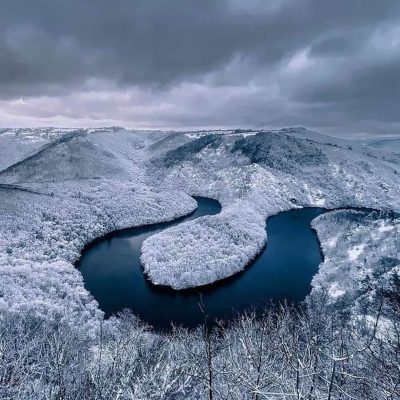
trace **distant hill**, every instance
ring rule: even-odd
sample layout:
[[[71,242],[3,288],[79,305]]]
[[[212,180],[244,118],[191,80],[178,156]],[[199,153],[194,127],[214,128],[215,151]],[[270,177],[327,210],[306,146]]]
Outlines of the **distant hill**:
[[[372,139],[364,140],[363,143],[364,145],[377,149],[386,150],[392,152],[400,153],[400,137],[398,138],[392,138]]]

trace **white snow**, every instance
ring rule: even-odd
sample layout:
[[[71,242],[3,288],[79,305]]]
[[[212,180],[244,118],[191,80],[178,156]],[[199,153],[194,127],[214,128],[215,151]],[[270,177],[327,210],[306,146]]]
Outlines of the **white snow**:
[[[338,241],[338,236],[330,238],[329,238],[325,244],[325,246],[330,247],[335,247]]]
[[[221,214],[197,219],[166,230],[145,240],[142,250],[142,260],[146,273],[154,283],[168,285],[178,289],[211,283],[232,275],[243,269],[258,253],[266,241],[265,222],[268,217],[281,211],[304,206],[322,206],[330,208],[348,206],[400,209],[400,176],[392,171],[400,166],[400,161],[376,150],[354,144],[351,151],[347,143],[298,128],[247,135],[219,132],[215,141],[206,142],[204,147],[196,141],[207,139],[207,132],[186,135],[151,132],[127,131],[121,128],[105,128],[73,133],[58,129],[37,130],[37,135],[47,141],[44,146],[30,147],[28,152],[16,150],[19,140],[2,142],[19,163],[11,167],[9,158],[0,177],[0,283],[1,305],[12,309],[51,314],[53,309],[64,309],[69,318],[87,321],[99,318],[97,307],[85,289],[79,273],[71,264],[78,259],[84,245],[95,238],[113,230],[173,219],[192,211],[197,204],[188,195],[200,195],[218,199],[223,207]],[[358,278],[379,267],[363,265],[385,255],[397,258],[399,224],[392,221],[352,223],[333,212],[319,217],[315,226],[321,239],[325,260],[313,282],[314,288],[338,282],[332,293],[337,294],[339,289],[351,294],[358,285]],[[36,135],[35,129],[9,136],[2,134],[1,139]],[[380,233],[377,243],[370,231]],[[166,155],[173,161],[166,165]],[[368,244],[361,240],[368,237]]]
[[[341,296],[345,293],[345,290],[344,290],[340,288],[338,282],[334,282],[329,288],[328,291],[329,295],[334,298],[337,298]]]
[[[350,261],[354,261],[358,259],[359,256],[363,253],[365,245],[358,245],[348,250],[348,257]]]
[[[389,232],[394,230],[394,226],[390,224],[388,224],[383,221],[382,221],[378,228],[378,232],[382,233]]]

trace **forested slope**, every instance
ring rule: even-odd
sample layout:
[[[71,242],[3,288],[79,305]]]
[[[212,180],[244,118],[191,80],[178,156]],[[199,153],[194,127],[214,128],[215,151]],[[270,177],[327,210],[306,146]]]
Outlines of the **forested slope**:
[[[361,398],[366,399],[399,399],[399,265],[398,248],[399,220],[397,214],[337,211],[321,216],[314,221],[325,259],[313,281],[313,289],[302,311],[285,308],[261,318],[246,317],[217,332],[201,329],[191,333],[180,331],[168,336],[151,332],[132,316],[104,321],[97,304],[84,288],[81,275],[73,266],[83,247],[92,240],[114,230],[174,219],[195,210],[196,202],[189,196],[198,195],[219,199],[223,207],[220,214],[190,221],[152,236],[142,246],[142,260],[145,271],[153,282],[179,289],[211,283],[241,271],[268,241],[264,227],[268,216],[296,207],[367,207],[379,210],[400,210],[400,161],[398,153],[360,143],[331,138],[300,128],[258,132],[246,131],[172,133],[128,131],[120,128],[61,132],[56,130],[37,146],[16,155],[15,162],[0,173],[0,397],[7,399],[96,399],[100,398],[145,399],[325,399]]]
[[[164,231],[148,239],[143,246],[142,262],[150,278],[156,283],[171,286],[178,289],[210,283],[231,275],[243,269],[263,247],[265,242],[265,221],[267,217],[281,211],[300,206],[353,207],[399,210],[400,181],[398,172],[400,161],[396,154],[367,149],[359,143],[326,137],[301,129],[289,129],[281,131],[267,131],[238,134],[231,133],[202,135],[189,142],[160,155],[150,155],[149,175],[153,182],[162,182],[165,188],[173,187],[189,193],[212,197],[220,200],[224,207],[219,215],[208,217]],[[185,250],[190,247],[190,254]]]

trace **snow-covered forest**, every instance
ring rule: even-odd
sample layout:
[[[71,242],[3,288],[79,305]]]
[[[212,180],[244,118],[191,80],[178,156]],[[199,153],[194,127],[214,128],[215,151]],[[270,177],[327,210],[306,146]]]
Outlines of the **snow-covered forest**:
[[[230,325],[211,330],[202,327],[190,332],[179,329],[165,335],[156,334],[127,312],[117,318],[101,323],[99,334],[92,339],[81,326],[65,323],[62,314],[52,320],[43,319],[24,313],[3,312],[0,334],[1,353],[0,372],[0,395],[2,399],[133,399],[138,400],[161,399],[216,399],[220,400],[275,399],[399,399],[399,387],[399,293],[400,285],[398,281],[394,287],[381,293],[379,303],[354,319],[341,310],[333,311],[327,306],[328,297],[322,293],[310,296],[306,309],[301,312],[285,307],[267,313],[259,320],[251,314],[244,315]]]
[[[66,130],[60,129],[0,130],[1,161],[0,182],[0,399],[288,399],[397,399],[400,395],[400,311],[399,307],[400,153],[394,148],[353,140],[337,139],[299,128],[270,131],[211,131],[188,132],[132,131],[114,127],[101,129]],[[330,208],[365,207],[381,211],[366,213],[341,210],[329,212],[315,219],[312,224],[319,237],[324,260],[312,283],[313,289],[302,310],[285,309],[270,311],[260,320],[249,315],[216,330],[200,329],[193,332],[177,330],[167,335],[153,332],[130,314],[105,321],[97,303],[84,287],[82,277],[74,265],[85,245],[109,232],[125,228],[172,220],[191,212],[196,208],[195,195],[213,198],[223,204],[221,213],[189,221],[151,236],[143,243],[141,259],[146,274],[153,284],[182,289],[213,283],[242,271],[268,242],[265,227],[266,218],[281,211],[310,206]]]

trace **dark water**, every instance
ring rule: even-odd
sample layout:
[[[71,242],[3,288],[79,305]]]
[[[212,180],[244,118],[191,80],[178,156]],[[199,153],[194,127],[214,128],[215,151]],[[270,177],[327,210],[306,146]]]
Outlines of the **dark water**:
[[[304,299],[311,289],[310,283],[322,259],[316,235],[310,228],[310,221],[327,210],[319,208],[307,208],[283,212],[267,220],[268,245],[251,266],[242,273],[232,278],[206,288],[180,292],[154,286],[146,280],[139,260],[141,245],[144,239],[169,226],[205,215],[215,214],[220,211],[220,204],[212,199],[196,198],[199,207],[193,214],[172,223],[157,224],[147,227],[135,228],[117,232],[95,242],[85,249],[77,266],[83,275],[85,286],[99,303],[100,307],[108,316],[125,308],[130,308],[143,320],[159,329],[169,328],[171,322],[188,327],[193,327],[204,321],[204,316],[199,306],[200,296],[208,316],[220,319],[229,319],[239,312],[259,308],[274,301],[298,302]]]

